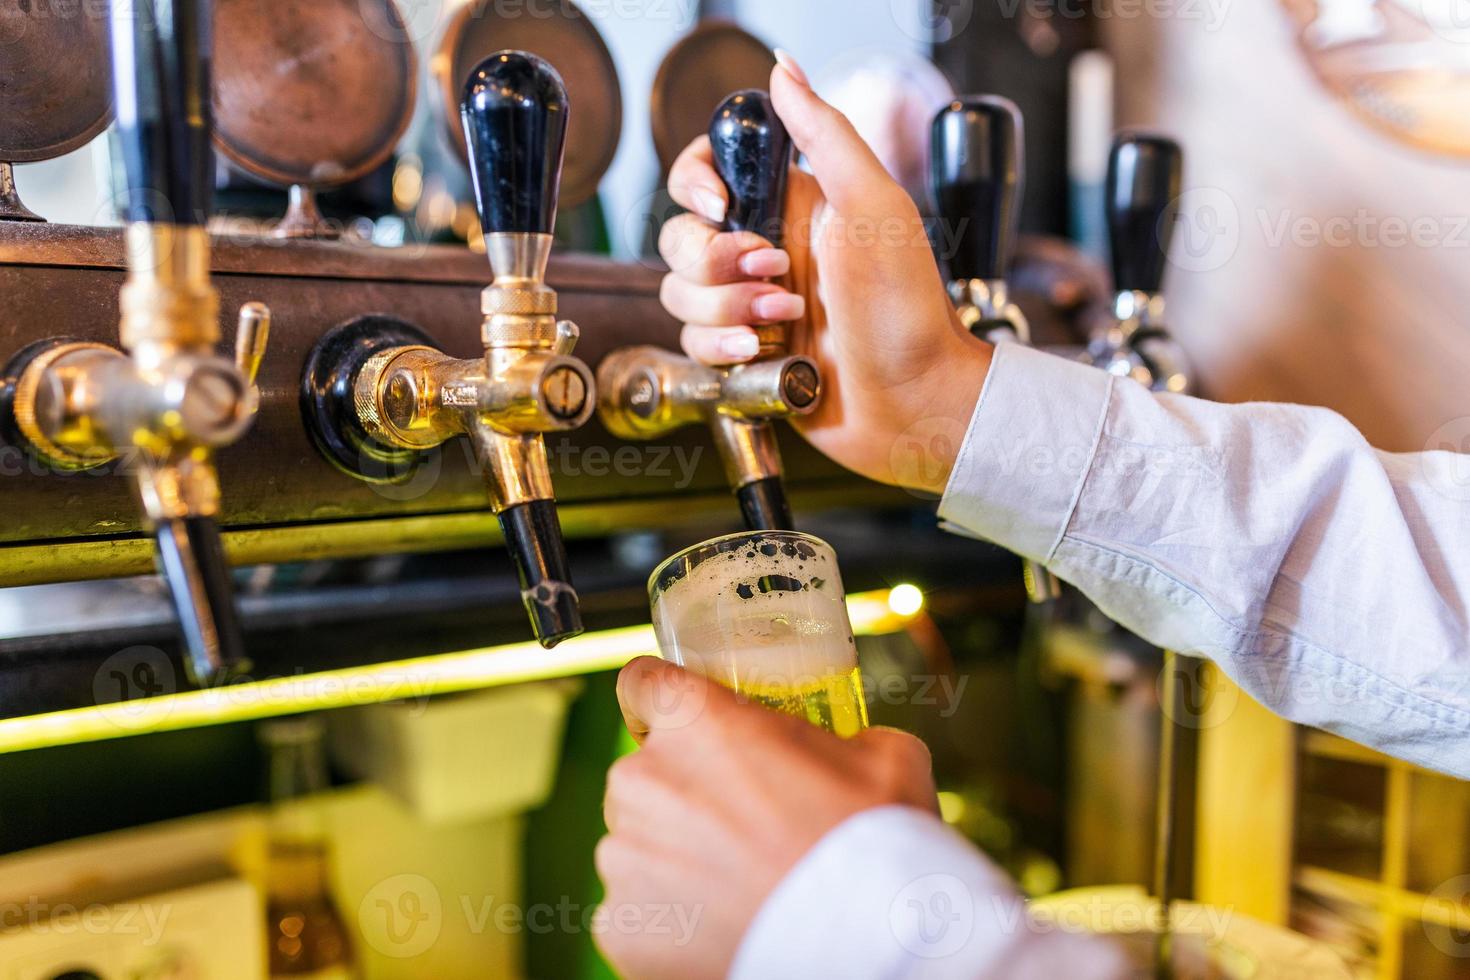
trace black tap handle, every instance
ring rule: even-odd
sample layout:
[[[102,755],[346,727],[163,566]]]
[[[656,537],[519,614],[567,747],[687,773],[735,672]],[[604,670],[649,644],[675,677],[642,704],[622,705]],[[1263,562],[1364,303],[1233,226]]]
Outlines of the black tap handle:
[[[1024,179],[1022,121],[1018,108],[1010,101],[997,96],[969,96],[953,101],[934,118],[931,128],[931,185],[938,217],[957,232],[949,262],[951,279],[999,280],[1005,277],[1014,254],[1019,228],[1019,207]]]
[[[754,232],[764,237],[777,247],[782,247],[784,237],[782,223],[792,152],[792,142],[767,92],[749,88],[732,94],[716,110],[709,130],[715,167],[726,187],[730,197],[726,221],[726,230]]]
[[[504,538],[516,564],[524,603],[538,641],[547,649],[584,631],[577,594],[572,583],[565,546],[554,500],[537,500],[506,508],[499,516]]]
[[[1105,195],[1115,288],[1156,294],[1161,288],[1182,187],[1183,153],[1178,142],[1159,135],[1125,133],[1116,137],[1109,158]]]
[[[115,0],[111,5],[111,42],[117,131],[125,166],[127,185],[126,219],[130,222],[205,225],[212,205],[214,167],[212,142],[211,75],[213,0]]]
[[[555,221],[569,110],[566,88],[557,71],[546,61],[525,51],[503,50],[486,58],[472,71],[465,86],[460,108],[483,233],[552,233]]]
[[[169,589],[185,645],[185,666],[193,683],[207,687],[234,678],[250,669],[234,601],[232,578],[216,522],[208,517],[186,517],[159,522],[156,528],[157,562]]]
[[[780,477],[770,477],[742,485],[736,492],[747,529],[752,531],[769,530],[794,530],[794,518]]]

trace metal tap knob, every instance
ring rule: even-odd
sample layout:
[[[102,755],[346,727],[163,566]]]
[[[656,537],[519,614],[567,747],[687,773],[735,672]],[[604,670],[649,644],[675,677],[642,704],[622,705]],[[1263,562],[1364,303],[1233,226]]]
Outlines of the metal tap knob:
[[[962,319],[973,334],[992,341],[1014,337],[1028,343],[1030,333],[1024,317],[1009,298],[1006,280],[1019,233],[1019,208],[1024,180],[1022,121],[1015,104],[999,96],[977,95],[956,99],[937,114],[931,125],[931,188],[938,217],[951,225],[955,235],[953,249],[947,257],[951,294],[960,308]]]
[[[709,131],[715,167],[726,186],[730,197],[726,220],[726,230],[752,232],[764,237],[779,249],[784,243],[783,215],[792,155],[792,142],[767,93],[761,90],[750,89],[733,93],[716,109]]]
[[[1193,376],[1186,354],[1165,326],[1163,282],[1182,187],[1183,153],[1177,141],[1158,135],[1126,132],[1114,139],[1104,191],[1116,290],[1112,320],[1106,336],[1094,339],[1091,352],[1094,361],[1114,373],[1128,375],[1157,390],[1186,393],[1192,386]]]
[[[1182,186],[1183,154],[1177,141],[1158,135],[1137,133],[1118,136],[1109,155],[1105,197],[1115,288],[1119,291],[1156,295],[1161,289]]]

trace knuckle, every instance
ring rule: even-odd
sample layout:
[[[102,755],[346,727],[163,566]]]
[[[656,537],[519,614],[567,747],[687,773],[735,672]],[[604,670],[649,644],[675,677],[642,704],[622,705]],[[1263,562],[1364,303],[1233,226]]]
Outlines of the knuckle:
[[[670,262],[683,258],[696,246],[702,231],[699,220],[690,214],[680,214],[666,221],[660,231],[659,242],[659,250],[661,255]]]
[[[615,878],[620,869],[627,866],[627,847],[614,835],[610,834],[601,838],[595,846],[593,856],[595,869],[606,884],[610,878]]]
[[[677,272],[670,272],[665,275],[660,284],[659,294],[660,302],[667,308],[677,304],[681,296],[683,281]]]

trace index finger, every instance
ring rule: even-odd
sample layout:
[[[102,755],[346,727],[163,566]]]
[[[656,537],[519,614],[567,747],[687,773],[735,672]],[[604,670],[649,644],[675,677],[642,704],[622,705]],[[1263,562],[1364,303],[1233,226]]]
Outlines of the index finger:
[[[707,711],[720,709],[733,701],[733,693],[702,676],[656,657],[644,656],[631,661],[619,673],[616,690],[621,711],[629,732],[640,745],[650,732],[685,728],[703,717]]]
[[[669,194],[674,202],[718,225],[724,222],[728,206],[728,191],[714,167],[712,145],[707,135],[701,135],[681,152],[670,170],[668,185]]]

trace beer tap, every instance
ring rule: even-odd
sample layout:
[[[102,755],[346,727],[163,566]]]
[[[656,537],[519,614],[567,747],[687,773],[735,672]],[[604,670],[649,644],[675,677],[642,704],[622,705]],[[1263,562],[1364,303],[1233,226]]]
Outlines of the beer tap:
[[[1131,377],[1156,391],[1189,393],[1194,381],[1186,356],[1165,326],[1162,286],[1182,185],[1183,153],[1177,141],[1158,135],[1127,133],[1118,135],[1111,149],[1105,187],[1106,212],[1116,293],[1112,317],[1105,331],[1093,339],[1089,352],[1094,362],[1114,374]],[[1159,683],[1161,719],[1155,824],[1156,833],[1152,889],[1162,911],[1163,925],[1154,952],[1156,976],[1172,976],[1173,940],[1172,905],[1178,896],[1179,837],[1195,818],[1182,787],[1192,784],[1197,735],[1179,715],[1191,695],[1201,689],[1201,660],[1164,649]]]
[[[461,360],[442,352],[422,331],[384,317],[367,317],[334,329],[322,338],[308,361],[302,393],[309,429],[329,459],[358,478],[375,479],[362,465],[364,461],[411,460],[459,435],[468,438],[484,471],[488,495],[517,568],[523,600],[536,637],[546,649],[583,631],[555,502],[544,434],[576,429],[590,417],[594,404],[592,371],[570,355],[580,333],[574,323],[557,320],[558,296],[545,282],[557,206],[569,108],[565,84],[551,65],[530,53],[508,50],[485,57],[472,71],[463,89],[461,111],[477,204],[494,281],[482,292],[481,356]]]
[[[182,631],[189,675],[199,685],[222,681],[247,668],[230,575],[217,524],[221,493],[213,453],[239,439],[251,423],[258,403],[255,377],[267,342],[270,319],[268,308],[253,302],[241,308],[234,362],[219,355],[219,300],[210,280],[208,220],[213,186],[210,102],[210,0],[142,0],[113,6],[111,37],[118,133],[126,170],[126,244],[128,277],[120,292],[120,349],[56,338],[26,348],[5,373],[16,380],[9,397],[11,427],[32,453],[58,471],[84,470],[119,461],[133,470],[146,521],[155,534],[157,564],[168,585]]]
[[[614,351],[598,368],[599,415],[611,433],[629,440],[651,440],[688,424],[702,422],[709,425],[748,528],[753,530],[792,529],[793,519],[781,479],[781,463],[773,423],[778,418],[806,415],[815,409],[822,388],[817,364],[808,357],[788,354],[788,324],[758,326],[759,352],[755,361],[725,369],[710,368],[658,347],[640,346]],[[743,90],[728,97],[716,111],[710,129],[715,165],[730,195],[725,230],[753,232],[782,247],[782,214],[792,153],[790,140],[765,91]]]
[[[982,95],[958,98],[938,113],[931,127],[931,183],[937,217],[954,231],[953,248],[948,257],[949,291],[964,326],[975,336],[992,343],[1031,342],[1029,323],[1010,297],[1006,278],[1019,234],[1019,212],[1024,176],[1021,114],[1014,104],[1003,97]],[[1055,599],[1061,590],[1057,578],[1039,562],[1027,559],[1023,569],[1028,598],[1039,604]]]
[[[1132,377],[1155,390],[1188,393],[1194,383],[1187,357],[1165,326],[1162,285],[1182,185],[1183,151],[1173,139],[1151,134],[1126,133],[1117,136],[1110,153],[1105,189],[1106,211],[1116,292],[1112,314],[1104,330],[1093,338],[1089,352],[1092,362],[1113,373]]]
[[[948,264],[950,273],[949,290],[964,325],[974,335],[993,343],[1014,340],[1030,343],[1029,327],[1023,314],[1010,298],[1006,279],[1019,232],[1019,209],[1024,179],[1021,116],[1013,103],[999,96],[969,96],[955,100],[934,118],[931,133],[931,180],[937,216],[952,226],[955,236]]]

